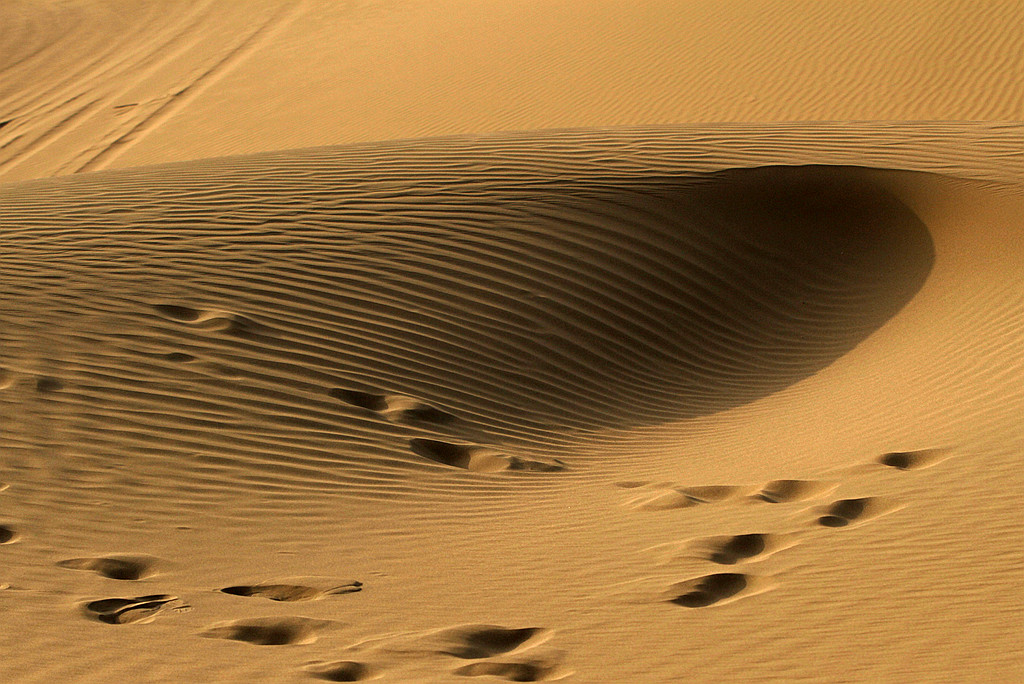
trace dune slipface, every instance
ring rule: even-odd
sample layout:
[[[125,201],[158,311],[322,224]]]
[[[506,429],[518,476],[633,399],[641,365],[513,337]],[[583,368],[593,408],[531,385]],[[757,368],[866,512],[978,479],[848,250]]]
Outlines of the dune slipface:
[[[902,307],[926,279],[934,254],[928,230],[914,213],[858,167],[772,166],[705,173],[621,174],[546,156],[544,165],[529,164],[529,141],[395,166],[388,147],[244,158],[8,186],[2,197],[5,254],[2,277],[7,355],[47,328],[71,338],[44,358],[8,358],[6,368],[50,367],[36,395],[78,418],[71,430],[86,444],[103,438],[93,430],[111,415],[131,426],[140,445],[194,449],[227,437],[253,405],[265,416],[237,448],[273,455],[285,434],[298,454],[326,432],[344,432],[337,407],[363,415],[384,408],[387,394],[428,397],[444,406],[404,410],[411,422],[471,415],[476,428],[490,434],[512,427],[520,435],[566,429],[625,428],[707,415],[753,401],[813,374],[852,348]],[[231,370],[234,379],[190,372],[195,357]],[[115,371],[108,360],[126,355],[132,361]],[[170,401],[175,409],[155,417],[152,408]]]

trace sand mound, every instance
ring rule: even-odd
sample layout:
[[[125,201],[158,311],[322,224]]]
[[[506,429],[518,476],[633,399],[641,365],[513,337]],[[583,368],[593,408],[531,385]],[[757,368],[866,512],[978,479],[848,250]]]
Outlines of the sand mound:
[[[252,362],[294,363],[297,353],[308,359],[303,371],[332,376],[321,392],[371,410],[371,389],[421,396],[427,392],[457,403],[458,414],[483,414],[495,422],[558,428],[622,427],[706,415],[751,401],[807,377],[849,350],[905,304],[926,278],[933,257],[930,237],[918,217],[883,188],[866,183],[860,170],[840,167],[763,167],[673,178],[573,180],[547,173],[462,175],[456,195],[447,190],[454,179],[426,178],[409,168],[409,180],[389,179],[386,192],[377,192],[321,165],[313,181],[260,182],[268,168],[253,160],[232,171],[231,186],[211,180],[209,172],[191,183],[186,170],[166,169],[183,189],[154,199],[151,187],[134,188],[132,173],[108,177],[100,194],[65,184],[61,203],[77,213],[64,227],[22,231],[11,247],[24,267],[60,273],[60,289],[86,287],[119,272],[118,301],[97,316],[138,316],[125,329],[157,328],[187,344],[211,338],[224,355],[255,357]],[[28,226],[41,222],[33,212],[61,210],[22,186],[8,222]],[[67,253],[67,244],[86,244],[129,230],[132,243],[81,254],[107,265],[103,274]],[[210,246],[166,260],[139,253],[138,245],[206,239]],[[298,222],[280,200],[305,201]],[[408,414],[406,419],[437,423],[440,410],[435,414]],[[243,219],[220,220],[227,205]],[[173,369],[184,357],[164,358]]]
[[[67,437],[90,457],[112,448],[103,426],[116,419],[131,435],[132,449],[174,454],[198,467],[239,465],[235,479],[317,486],[385,481],[401,471],[437,463],[473,471],[560,471],[564,463],[516,452],[564,441],[568,433],[648,426],[713,414],[757,400],[810,376],[844,355],[903,307],[927,279],[934,257],[932,238],[919,216],[867,169],[841,166],[769,166],[671,174],[660,164],[619,173],[588,160],[544,152],[543,164],[532,163],[533,152],[560,144],[560,134],[464,142],[444,158],[434,142],[409,155],[408,144],[279,154],[8,186],[3,195],[6,236],[5,288],[7,329],[47,329],[47,312],[60,310],[61,346],[43,359],[5,361],[14,397],[35,389],[36,402],[76,416]],[[651,130],[647,142],[667,145],[678,132]],[[594,148],[615,149],[595,134]]]
[[[895,122],[895,118],[1020,118],[1021,3],[911,2],[712,2],[590,3],[397,3],[15,0],[0,5],[0,118],[0,181],[0,196],[0,648],[4,681],[613,681],[1010,681],[1020,668],[1020,491],[1024,484],[1024,293],[1019,223],[1024,211],[1024,127],[1017,123]],[[275,152],[281,148],[377,139],[385,142]],[[399,140],[440,133],[472,136]]]

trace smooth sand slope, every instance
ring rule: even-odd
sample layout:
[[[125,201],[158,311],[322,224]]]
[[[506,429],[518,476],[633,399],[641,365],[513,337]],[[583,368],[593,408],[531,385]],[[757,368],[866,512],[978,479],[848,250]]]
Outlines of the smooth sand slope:
[[[4,0],[0,8],[0,130],[0,181],[110,168],[330,144],[510,130],[687,123],[855,120],[1024,120],[1024,5],[1018,0],[645,0],[641,3],[608,0],[526,0],[503,2],[488,0],[245,0]]]
[[[1014,0],[553,2],[252,0],[6,0],[0,4],[0,675],[2,682],[677,682],[1014,682],[1024,680],[1024,463],[1024,153],[1024,6]]]
[[[317,149],[13,184],[0,189],[3,228],[4,530],[5,666],[17,682],[63,679],[157,681],[461,680],[464,675],[528,682],[570,676],[579,681],[1006,680],[1020,663],[1020,459],[1024,325],[1018,225],[1024,202],[1015,152],[1024,139],[1019,126],[959,126],[976,143],[969,156],[941,156],[932,128],[907,125],[877,132],[902,140],[904,169],[958,166],[959,175],[866,168],[893,153],[807,132],[803,145],[768,153],[757,141],[798,136],[797,130],[680,128],[514,135]],[[855,154],[864,165],[792,165],[794,154],[833,163]]]

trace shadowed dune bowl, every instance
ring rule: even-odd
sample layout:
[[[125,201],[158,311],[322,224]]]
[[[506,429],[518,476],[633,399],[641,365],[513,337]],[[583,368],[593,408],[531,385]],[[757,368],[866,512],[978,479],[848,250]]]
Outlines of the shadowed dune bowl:
[[[70,319],[80,334],[104,340],[111,324],[195,345],[212,345],[222,355],[258,360],[263,373],[314,375],[351,389],[331,390],[369,396],[378,389],[441,400],[448,407],[474,412],[481,423],[513,423],[520,429],[631,427],[706,415],[747,403],[798,382],[850,350],[902,307],[922,285],[934,260],[931,239],[922,221],[861,168],[829,166],[773,166],[670,177],[523,170],[463,171],[456,179],[419,162],[406,164],[383,184],[377,171],[354,164],[326,164],[322,150],[306,162],[302,154],[264,167],[259,157],[105,174],[101,182],[87,178],[15,186],[4,195],[4,225],[21,226],[6,263],[5,286],[40,297],[75,297],[76,291],[104,291],[108,312],[73,311]],[[29,274],[27,261],[39,272],[62,275],[58,281]],[[214,391],[191,388],[208,404]],[[150,187],[153,176],[172,182]]]

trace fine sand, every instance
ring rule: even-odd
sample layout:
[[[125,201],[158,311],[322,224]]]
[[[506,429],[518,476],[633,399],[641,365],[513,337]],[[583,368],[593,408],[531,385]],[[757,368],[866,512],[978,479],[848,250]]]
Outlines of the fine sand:
[[[6,0],[0,10],[0,682],[684,682],[1015,682],[1024,680],[1024,195],[1024,7],[1015,2],[434,2]]]

